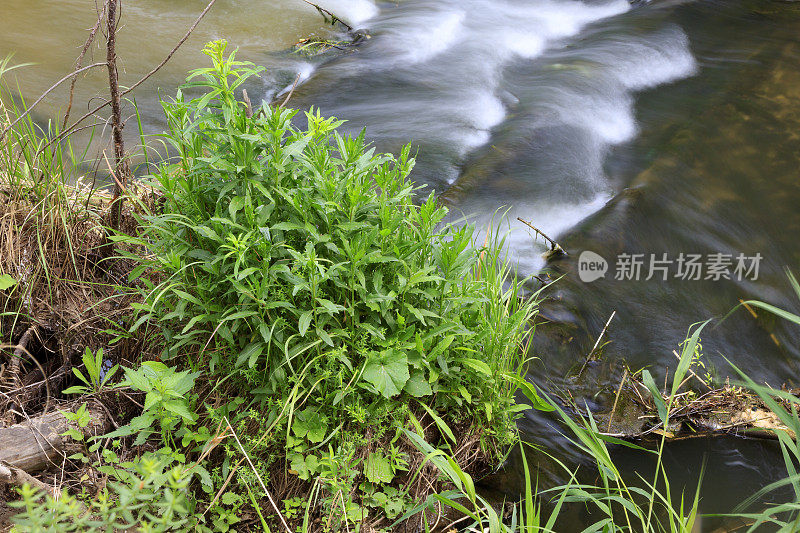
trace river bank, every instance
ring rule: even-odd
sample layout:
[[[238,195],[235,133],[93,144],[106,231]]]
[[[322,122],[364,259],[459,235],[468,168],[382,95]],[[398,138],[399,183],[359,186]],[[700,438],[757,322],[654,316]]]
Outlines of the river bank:
[[[790,132],[796,129],[792,68],[797,59],[794,6],[766,2],[739,2],[723,6],[657,4],[634,10],[615,3],[599,6],[555,3],[542,10],[519,12],[510,6],[492,19],[479,1],[469,5],[470,17],[458,15],[466,8],[444,2],[410,3],[377,9],[369,25],[374,36],[360,51],[306,71],[290,103],[302,107],[315,103],[351,122],[341,127],[353,132],[368,124],[378,147],[397,153],[401,144],[413,138],[421,148],[414,179],[447,190],[453,219],[510,205],[565,246],[571,257],[546,265],[563,277],[540,315],[552,324],[540,326],[528,353],[541,358],[529,367],[534,381],[548,389],[576,391],[570,368],[583,363],[612,311],[619,313],[606,338],[613,341],[603,352],[609,365],[589,365],[590,382],[576,399],[611,410],[626,360],[634,370],[649,365],[659,384],[675,364],[671,352],[692,322],[727,313],[741,299],[758,298],[791,310],[797,308],[782,269],[798,261],[789,230],[794,226],[796,143]],[[751,254],[770,250],[759,280],[748,283],[616,283],[604,279],[589,285],[576,278],[575,260],[582,250],[592,250],[612,261],[619,253],[744,252]],[[720,367],[719,376],[735,375],[715,352],[747,365],[749,374],[773,384],[792,383],[797,348],[792,327],[762,314],[757,318],[741,312],[704,338],[710,364]],[[750,441],[728,443],[729,457],[706,475],[726,478],[728,462],[748,483],[722,483],[728,490],[703,492],[704,511],[725,512],[760,484],[745,474],[751,470],[770,471],[763,481],[783,479],[779,446],[764,449]],[[519,49],[508,43],[486,46],[486,36],[518,15],[545,37],[545,45]],[[526,413],[520,425],[526,438],[570,456],[575,450],[548,418]],[[538,272],[544,262],[525,227],[514,224],[510,243],[516,270],[524,275]],[[260,85],[248,86],[252,101],[291,88],[296,62],[269,56],[264,62],[280,66]],[[77,295],[56,324],[82,323],[76,310],[96,308]],[[518,479],[505,478],[503,491],[515,499],[523,489],[521,461],[511,465]],[[470,52],[488,68],[481,76],[463,77]],[[567,16],[570,32],[547,30],[547,22]],[[116,303],[101,279],[90,283],[107,303]],[[702,453],[678,452],[677,471]],[[411,33],[419,46],[410,56],[401,54]],[[153,112],[144,121],[145,128],[161,128]],[[62,253],[53,267],[60,274],[69,262]],[[67,357],[80,365],[79,348]],[[589,109],[605,110],[601,116],[585,115]],[[31,251],[41,246],[27,235]],[[629,473],[642,468],[630,460]],[[460,86],[451,77],[468,80]],[[144,105],[156,108],[154,97]]]

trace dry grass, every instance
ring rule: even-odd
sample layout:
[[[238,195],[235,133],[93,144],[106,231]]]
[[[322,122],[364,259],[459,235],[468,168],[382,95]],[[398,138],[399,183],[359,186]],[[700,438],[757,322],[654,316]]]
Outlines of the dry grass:
[[[33,122],[29,121],[3,139],[0,150],[0,272],[14,279],[15,285],[0,292],[0,337],[5,344],[24,344],[25,350],[5,350],[0,360],[0,411],[4,425],[20,421],[20,411],[35,412],[43,406],[46,387],[56,396],[69,384],[72,365],[79,363],[79,355],[85,347],[103,348],[114,363],[130,362],[142,347],[140,339],[124,339],[107,349],[116,331],[122,331],[133,301],[139,298],[127,278],[134,265],[131,260],[105,253],[106,232],[104,224],[109,198],[104,192],[83,183],[70,159],[65,145],[55,145],[40,152],[37,147],[44,144],[45,133],[37,130]],[[128,226],[136,225],[129,207],[124,215]],[[8,122],[8,114],[0,109],[0,126]]]

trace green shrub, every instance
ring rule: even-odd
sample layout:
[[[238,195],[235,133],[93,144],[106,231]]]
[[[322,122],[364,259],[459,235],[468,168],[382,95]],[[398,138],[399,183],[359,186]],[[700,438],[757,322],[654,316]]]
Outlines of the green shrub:
[[[212,531],[200,523],[201,515],[195,513],[195,504],[188,496],[187,489],[193,477],[190,467],[174,464],[173,459],[159,453],[148,453],[135,461],[99,467],[109,478],[107,488],[102,489],[96,496],[83,502],[65,490],[56,499],[49,495],[42,500],[39,490],[26,485],[19,490],[21,501],[8,504],[21,510],[14,518],[15,531],[60,532],[76,531],[85,532],[101,532],[127,529],[145,532],[182,531]]]
[[[167,347],[164,360],[187,354],[195,370],[207,369],[238,384],[266,414],[264,421],[284,417],[281,441],[298,466],[312,447],[320,450],[297,471],[302,475],[318,476],[325,456],[346,457],[366,438],[379,439],[394,424],[405,425],[409,412],[424,413],[417,401],[455,422],[480,430],[488,449],[497,450],[514,438],[514,382],[506,378],[521,368],[522,342],[536,303],[520,298],[521,283],[510,276],[502,257],[502,241],[492,234],[484,247],[473,247],[474,228],[442,224],[447,212],[431,195],[422,199],[408,177],[414,165],[407,146],[398,157],[377,153],[366,145],[364,135],[345,137],[336,132],[342,122],[313,111],[305,112],[306,128],[295,127],[296,111],[262,105],[253,113],[234,97],[236,89],[262,69],[225,56],[226,42],[213,42],[204,49],[214,66],[193,71],[184,90],[193,91],[193,99],[179,90],[175,101],[162,103],[170,126],[166,138],[176,157],[161,166],[151,181],[163,198],[162,210],[144,218],[142,243],[152,252],[152,261],[145,265],[161,273],[162,283],[149,286],[146,307],[133,329],[154,321],[163,327]],[[390,469],[380,480],[390,482],[395,472]]]

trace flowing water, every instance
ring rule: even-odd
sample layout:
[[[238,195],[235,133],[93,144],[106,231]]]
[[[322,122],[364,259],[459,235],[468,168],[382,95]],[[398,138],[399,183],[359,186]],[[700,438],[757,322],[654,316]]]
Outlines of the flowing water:
[[[757,298],[798,312],[784,269],[800,267],[800,208],[800,4],[767,0],[692,1],[667,0],[631,5],[625,0],[405,0],[390,2],[331,0],[321,3],[354,26],[368,29],[372,37],[355,51],[315,60],[284,52],[292,43],[311,34],[334,36],[314,10],[298,0],[221,0],[171,65],[136,94],[146,127],[153,132],[163,127],[153,94],[158,87],[170,95],[186,70],[200,64],[199,44],[222,35],[241,49],[242,57],[271,68],[262,85],[252,90],[266,100],[285,92],[297,75],[301,82],[292,97],[295,107],[319,106],[323,113],[349,120],[345,127],[354,133],[364,127],[380,150],[396,151],[408,141],[419,151],[415,179],[443,195],[456,218],[465,215],[481,227],[505,210],[510,229],[509,250],[522,275],[546,270],[562,278],[550,289],[541,314],[550,321],[538,333],[530,376],[547,386],[579,388],[570,375],[580,366],[612,312],[616,311],[603,352],[605,363],[589,365],[588,376],[596,393],[585,399],[602,407],[621,379],[612,362],[625,360],[635,369],[649,364],[657,379],[677,364],[672,353],[692,323],[726,314],[742,299]],[[19,73],[21,93],[29,99],[68,71],[92,21],[91,9],[76,0],[34,3],[6,0],[0,8],[0,52],[16,51],[16,60],[40,62]],[[695,483],[704,455],[709,457],[701,511],[720,513],[781,473],[780,458],[772,444],[738,438],[676,444],[667,450],[677,480]],[[760,382],[797,384],[800,352],[797,329],[776,320],[739,311],[702,336],[706,359],[722,377],[732,373],[725,356]],[[120,54],[123,59],[123,83],[134,81],[163,55],[183,33],[205,2],[149,0],[127,3]],[[757,279],[684,280],[674,277],[674,263],[667,279],[614,280],[613,270],[620,253],[675,258],[682,254],[762,255]],[[605,278],[586,284],[578,276],[577,257],[588,249],[606,259],[611,269]],[[571,255],[547,262],[519,215],[559,242]],[[533,414],[521,424],[533,439],[556,447],[564,441],[542,418]],[[80,84],[78,103],[102,91],[102,71]],[[519,482],[512,474],[494,482],[499,489],[513,493]],[[58,99],[38,113],[39,121],[64,107]],[[643,470],[638,457],[620,454],[630,471]]]

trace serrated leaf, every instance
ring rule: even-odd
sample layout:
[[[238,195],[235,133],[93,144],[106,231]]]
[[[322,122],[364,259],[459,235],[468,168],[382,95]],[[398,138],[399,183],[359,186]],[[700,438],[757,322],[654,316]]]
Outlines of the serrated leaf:
[[[151,391],[146,394],[143,410],[146,411],[150,409],[160,401],[162,397],[157,391]]]
[[[164,403],[164,407],[169,411],[181,417],[190,422],[194,422],[195,418],[195,414],[190,411],[189,410],[184,401],[174,400],[170,400]]]
[[[368,481],[372,483],[387,484],[393,480],[394,476],[389,459],[385,457],[382,453],[376,452],[371,452],[367,458],[364,470],[364,474]]]
[[[426,378],[423,370],[414,370],[410,376],[404,387],[404,391],[415,397],[419,398],[424,396],[428,396],[432,394],[432,390],[430,385]]]
[[[148,379],[142,374],[132,369],[125,367],[124,369],[126,378],[132,388],[139,391],[146,392],[151,390],[152,388]]]
[[[399,394],[410,377],[409,373],[407,357],[403,352],[396,350],[384,350],[378,354],[374,354],[366,366],[363,373],[363,378],[367,381],[381,394],[386,398],[390,398]]]

